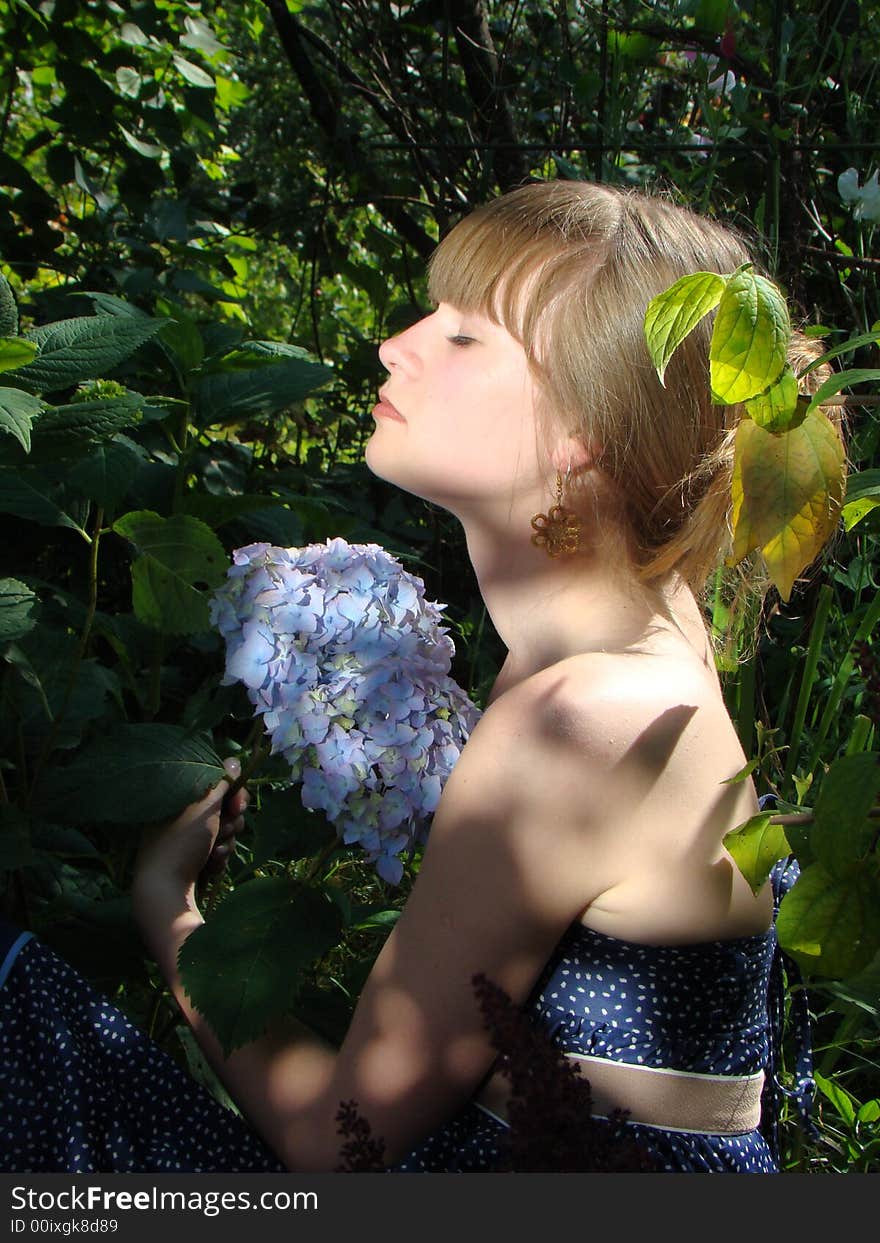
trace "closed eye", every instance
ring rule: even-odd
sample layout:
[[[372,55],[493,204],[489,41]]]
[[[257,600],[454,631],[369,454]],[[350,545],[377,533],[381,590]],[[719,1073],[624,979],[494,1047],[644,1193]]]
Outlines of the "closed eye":
[[[458,334],[447,338],[451,344],[459,347],[463,347],[468,345],[474,343],[475,339],[462,334]]]

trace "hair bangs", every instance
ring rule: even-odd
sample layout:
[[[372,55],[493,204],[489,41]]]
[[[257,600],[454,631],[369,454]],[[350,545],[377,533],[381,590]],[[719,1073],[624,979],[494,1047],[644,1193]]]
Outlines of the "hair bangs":
[[[523,214],[518,219],[505,216],[499,220],[492,204],[461,221],[440,244],[429,262],[428,294],[432,304],[446,303],[462,311],[481,314],[502,326],[523,345],[530,358],[535,359],[540,322],[564,287],[570,287],[571,279],[565,273],[570,255],[560,255],[558,237],[536,228],[535,223]]]

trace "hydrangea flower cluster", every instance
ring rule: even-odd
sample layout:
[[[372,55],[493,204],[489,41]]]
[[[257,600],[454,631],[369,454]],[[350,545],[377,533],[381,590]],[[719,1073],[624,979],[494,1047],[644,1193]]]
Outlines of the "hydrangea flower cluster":
[[[350,544],[340,538],[288,550],[259,542],[235,551],[226,583],[213,594],[210,617],[226,641],[225,685],[241,680],[272,741],[272,753],[283,753],[307,808],[322,810],[346,844],[359,842],[383,879],[397,884],[402,874],[401,852],[423,839],[445,782],[480,713],[448,673],[455,647],[441,623],[443,606],[424,600],[424,584],[377,544]]]

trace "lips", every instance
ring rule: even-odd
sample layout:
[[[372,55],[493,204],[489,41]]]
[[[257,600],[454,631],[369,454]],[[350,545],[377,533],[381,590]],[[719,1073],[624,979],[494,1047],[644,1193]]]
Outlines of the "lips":
[[[388,399],[384,392],[380,390],[379,395],[379,401],[372,412],[375,417],[383,417],[402,422],[406,422],[403,416],[400,412]]]

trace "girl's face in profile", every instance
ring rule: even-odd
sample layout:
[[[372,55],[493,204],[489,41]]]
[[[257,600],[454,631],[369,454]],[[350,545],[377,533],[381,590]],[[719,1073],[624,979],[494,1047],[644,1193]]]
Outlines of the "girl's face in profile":
[[[442,302],[435,311],[380,346],[379,357],[389,374],[373,413],[377,424],[365,450],[368,467],[377,475],[463,516],[500,499],[508,506],[519,492],[537,490],[540,498],[546,489],[539,462],[534,383],[523,348],[504,328],[480,314],[460,311]]]

